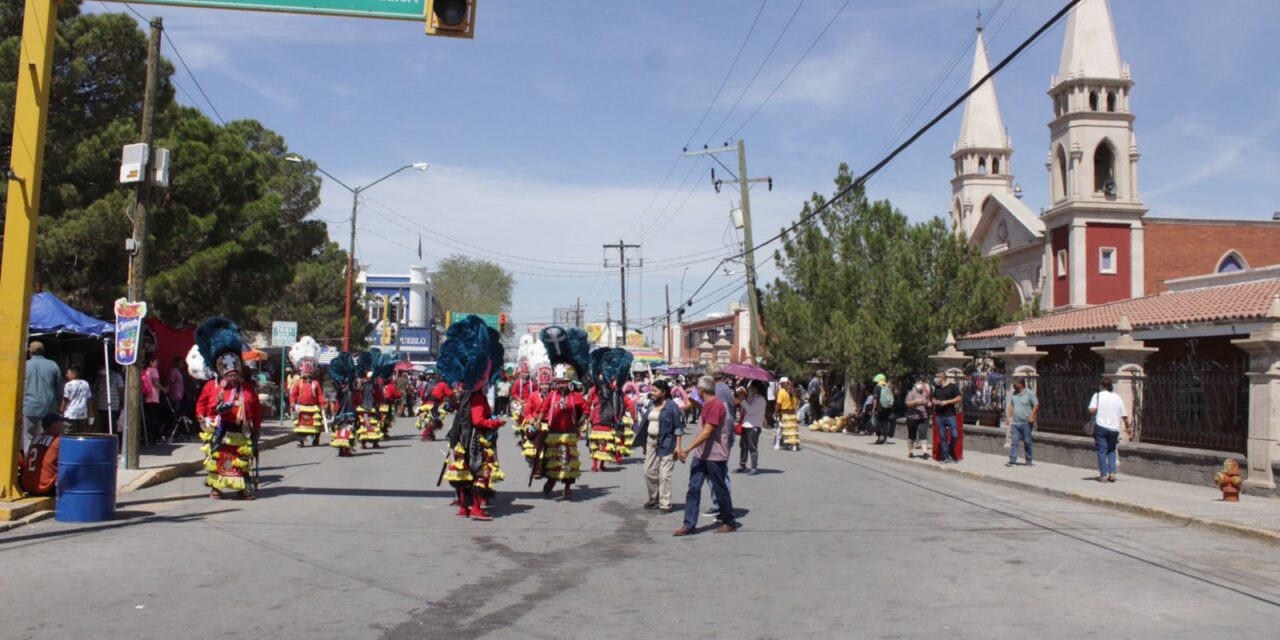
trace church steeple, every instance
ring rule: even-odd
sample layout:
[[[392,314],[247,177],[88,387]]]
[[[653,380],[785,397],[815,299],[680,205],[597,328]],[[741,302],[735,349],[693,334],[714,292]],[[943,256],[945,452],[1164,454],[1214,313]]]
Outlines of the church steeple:
[[[1122,64],[1108,3],[1104,0],[1085,0],[1078,5],[1069,16],[1066,31],[1057,78],[1059,82],[1073,77],[1119,80],[1128,78],[1128,69]]]
[[[993,80],[989,80],[972,93],[966,101],[959,135],[951,156],[954,163],[953,192],[951,214],[956,233],[963,232],[972,237],[981,219],[983,201],[993,193],[1012,194],[1012,177],[1010,172],[1011,144],[1003,123]],[[990,65],[981,25],[979,25],[969,87],[974,86],[990,72]]]

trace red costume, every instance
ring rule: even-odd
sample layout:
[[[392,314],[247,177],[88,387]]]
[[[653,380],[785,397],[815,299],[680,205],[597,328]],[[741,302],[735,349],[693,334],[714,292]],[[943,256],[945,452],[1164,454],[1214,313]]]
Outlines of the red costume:
[[[308,437],[312,438],[313,446],[318,444],[319,435],[322,429],[323,420],[321,407],[324,400],[322,387],[317,380],[298,379],[289,391],[289,397],[290,405],[296,415],[294,433],[301,438],[298,446],[304,446],[305,441]]]
[[[221,438],[215,449],[210,449],[212,442],[205,444],[207,479],[207,484],[217,491],[244,491],[248,488],[245,481],[250,475],[253,452],[253,443],[261,429],[262,417],[255,385],[247,381],[230,382],[209,380],[199,396],[195,413],[203,423],[211,428],[202,432],[202,440],[211,441],[221,432]]]

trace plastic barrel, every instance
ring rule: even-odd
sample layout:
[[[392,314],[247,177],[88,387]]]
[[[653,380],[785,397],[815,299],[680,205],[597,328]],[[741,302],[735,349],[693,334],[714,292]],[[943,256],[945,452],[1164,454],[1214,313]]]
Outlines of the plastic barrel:
[[[99,522],[113,519],[115,511],[117,442],[113,435],[63,435],[59,451],[55,519],[62,522]]]

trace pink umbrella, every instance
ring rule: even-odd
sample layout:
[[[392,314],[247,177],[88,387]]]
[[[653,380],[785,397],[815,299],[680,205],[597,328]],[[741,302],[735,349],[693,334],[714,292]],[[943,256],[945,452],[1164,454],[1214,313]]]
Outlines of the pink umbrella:
[[[415,369],[415,364],[406,360],[398,362],[395,366],[395,372],[411,371]]]
[[[774,380],[773,375],[767,371],[757,366],[744,363],[736,363],[723,366],[721,370],[725,375],[754,380],[769,382]]]

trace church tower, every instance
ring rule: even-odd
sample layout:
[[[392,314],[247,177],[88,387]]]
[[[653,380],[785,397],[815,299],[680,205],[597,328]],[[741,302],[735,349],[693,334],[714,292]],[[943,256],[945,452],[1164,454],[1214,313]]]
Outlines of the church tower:
[[[1049,277],[1045,287],[1046,307],[1051,309],[1076,308],[1142,296],[1144,292],[1143,243],[1143,209],[1138,190],[1138,152],[1133,129],[1134,116],[1130,108],[1130,93],[1134,84],[1127,64],[1121,61],[1108,0],[1083,0],[1069,15],[1058,73],[1052,78],[1050,92],[1054,116],[1050,124],[1050,148],[1046,164],[1050,181],[1050,205],[1043,215],[1047,236],[1044,264]]]
[[[954,176],[951,181],[953,193],[950,213],[956,233],[964,232],[972,240],[981,220],[983,203],[992,193],[1012,194],[1012,180],[1010,161],[1012,147],[1002,120],[993,80],[989,80],[967,98],[960,133],[951,155],[954,163]],[[988,74],[990,69],[985,41],[979,24],[970,83],[970,88]]]

